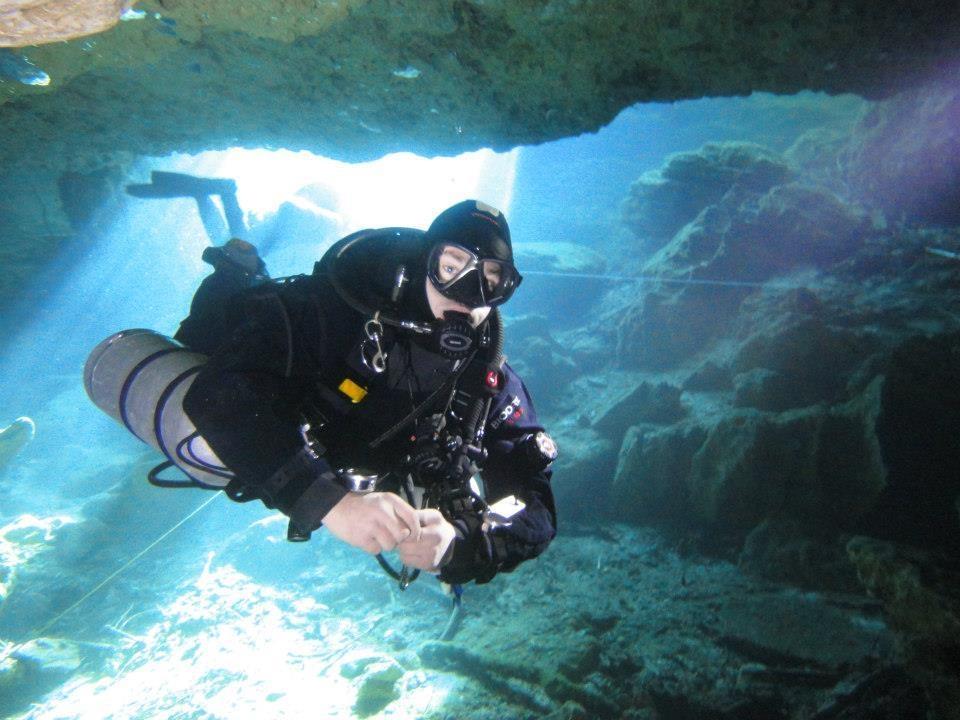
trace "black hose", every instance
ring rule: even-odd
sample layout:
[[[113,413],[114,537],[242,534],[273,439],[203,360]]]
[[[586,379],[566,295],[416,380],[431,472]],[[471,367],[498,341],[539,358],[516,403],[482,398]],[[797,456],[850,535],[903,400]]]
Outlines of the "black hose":
[[[172,480],[164,479],[159,477],[160,473],[171,467],[175,467],[174,463],[168,460],[156,466],[150,470],[147,476],[148,481],[154,486],[164,488],[197,488],[213,490],[219,490],[223,488],[207,486],[198,482],[191,478],[180,480]]]
[[[401,573],[391,566],[382,553],[378,553],[376,556],[377,561],[383,570],[392,578],[399,581],[401,580]],[[420,573],[420,569],[414,569],[406,579],[406,583],[408,584],[416,580]]]
[[[491,351],[487,356],[492,358],[493,363],[499,368],[502,363],[504,338],[502,318],[497,308],[493,308],[490,315],[491,340],[492,344]],[[466,415],[464,439],[468,442],[473,442],[476,438],[481,417],[484,413],[485,406],[489,405],[488,398],[476,397]]]

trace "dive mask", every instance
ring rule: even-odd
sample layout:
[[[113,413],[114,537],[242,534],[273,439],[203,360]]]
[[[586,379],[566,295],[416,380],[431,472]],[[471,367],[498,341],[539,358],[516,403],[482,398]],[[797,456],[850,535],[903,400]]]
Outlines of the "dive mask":
[[[486,306],[495,307],[506,302],[520,284],[522,277],[510,261],[482,258],[464,246],[452,243],[439,243],[432,249],[428,262],[428,277],[435,288],[443,295],[470,308]]]

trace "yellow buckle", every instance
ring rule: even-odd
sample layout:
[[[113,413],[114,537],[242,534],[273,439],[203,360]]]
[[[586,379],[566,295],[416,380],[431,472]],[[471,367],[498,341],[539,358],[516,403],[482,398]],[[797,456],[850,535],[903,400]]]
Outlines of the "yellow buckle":
[[[338,388],[341,392],[351,399],[351,402],[355,404],[361,402],[367,394],[367,390],[350,379],[346,377],[340,384]]]

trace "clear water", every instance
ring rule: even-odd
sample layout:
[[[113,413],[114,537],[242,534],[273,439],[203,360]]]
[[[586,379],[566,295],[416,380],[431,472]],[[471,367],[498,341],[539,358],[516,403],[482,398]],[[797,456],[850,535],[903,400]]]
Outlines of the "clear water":
[[[829,302],[848,295],[875,309],[857,320],[878,336],[945,333],[957,329],[960,311],[941,279],[951,266],[923,256],[923,246],[957,251],[957,231],[902,227],[905,275],[881,267],[869,287],[858,287],[853,274],[823,270],[808,261],[765,276],[749,263],[706,273],[673,273],[624,222],[624,203],[635,179],[711,142],[756,142],[782,157],[805,132],[825,127],[849,129],[866,107],[859,99],[804,94],[793,98],[754,97],[632,107],[598,133],[496,155],[486,150],[456,159],[387,158],[367,168],[287,153],[237,151],[141,160],[129,182],[144,182],[152,169],[236,178],[252,234],[274,276],[308,271],[329,243],[357,228],[393,225],[424,227],[439,210],[464,197],[479,196],[507,212],[525,282],[507,307],[507,354],[521,371],[564,455],[555,475],[562,533],[544,556],[485,586],[466,588],[463,619],[453,641],[439,641],[451,618],[451,600],[430,577],[401,592],[369,558],[320,533],[308,544],[286,544],[283,518],[255,504],[237,505],[214,493],[152,489],[143,478],[160,457],[96,409],[83,394],[81,375],[85,356],[98,341],[121,328],[146,327],[173,334],[206,270],[199,256],[209,242],[194,201],[117,197],[38,279],[41,292],[13,311],[16,321],[0,349],[0,425],[26,415],[36,421],[36,437],[0,470],[0,714],[31,718],[137,718],[342,717],[425,718],[602,717],[812,717],[844,696],[846,686],[889,662],[893,640],[878,605],[854,587],[845,595],[823,582],[749,574],[740,540],[717,542],[699,524],[651,509],[646,523],[615,507],[655,499],[623,488],[628,446],[610,440],[670,427],[629,406],[618,433],[604,433],[597,420],[644,382],[683,384],[702,362],[760,330],[750,320],[805,287]],[[673,355],[624,341],[624,324],[645,292],[665,288],[701,293],[696,308],[739,307],[723,332]],[[732,413],[730,393],[687,390],[678,401],[707,427]],[[893,221],[876,216],[864,219],[863,231],[877,242],[894,234]],[[810,387],[835,371],[828,367],[803,376]],[[546,261],[530,250],[534,243],[557,254]]]

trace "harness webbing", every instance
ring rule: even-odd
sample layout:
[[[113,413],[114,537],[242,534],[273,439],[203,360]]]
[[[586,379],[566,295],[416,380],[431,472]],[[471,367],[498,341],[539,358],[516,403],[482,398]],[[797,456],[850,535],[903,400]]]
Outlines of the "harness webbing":
[[[456,390],[457,382],[464,371],[470,364],[478,350],[474,350],[469,357],[465,359],[461,366],[453,373],[421,403],[406,416],[391,428],[369,443],[369,448],[374,449],[394,436],[412,421],[419,419],[444,391],[450,392],[450,398]]]

